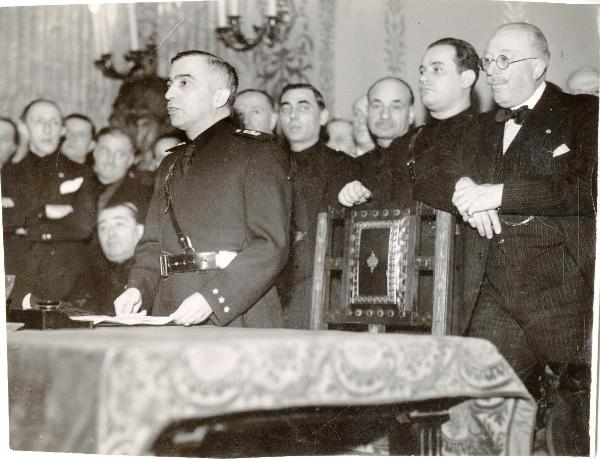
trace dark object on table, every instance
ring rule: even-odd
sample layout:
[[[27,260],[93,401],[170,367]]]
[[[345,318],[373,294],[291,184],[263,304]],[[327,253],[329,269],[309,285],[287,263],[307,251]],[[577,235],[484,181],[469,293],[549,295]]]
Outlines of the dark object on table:
[[[68,314],[76,314],[81,315],[82,311],[64,304],[56,302],[44,302],[43,301],[30,309],[7,309],[7,321],[24,323],[24,329],[37,329],[41,330],[71,328],[93,328],[93,323],[90,321],[81,321],[71,320]]]

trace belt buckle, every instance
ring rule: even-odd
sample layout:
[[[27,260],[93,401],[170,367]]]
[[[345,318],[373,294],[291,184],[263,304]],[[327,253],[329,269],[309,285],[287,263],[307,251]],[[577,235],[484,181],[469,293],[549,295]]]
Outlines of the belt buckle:
[[[216,252],[197,252],[197,256],[196,260],[197,268],[199,272],[206,273],[207,270],[211,269],[215,269],[216,265]]]
[[[160,261],[160,271],[161,277],[165,278],[170,277],[171,273],[169,269],[169,262],[168,260],[169,254],[165,252],[162,252],[159,257]]]

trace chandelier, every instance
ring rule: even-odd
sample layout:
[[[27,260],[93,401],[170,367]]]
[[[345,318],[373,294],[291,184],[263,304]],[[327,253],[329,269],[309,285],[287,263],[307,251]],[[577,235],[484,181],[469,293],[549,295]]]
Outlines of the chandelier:
[[[126,80],[135,80],[154,75],[157,73],[156,51],[156,45],[152,36],[149,41],[145,50],[129,50],[123,57],[128,63],[128,68],[124,71],[119,71],[116,69],[112,59],[112,53],[103,53],[99,59],[94,61],[95,66],[108,78]]]
[[[266,0],[266,9],[264,17],[264,22],[262,26],[253,25],[254,37],[246,37],[241,29],[241,18],[239,8],[239,0],[228,0],[229,11],[227,11],[226,0],[217,0],[217,16],[218,26],[216,29],[217,38],[223,42],[227,47],[237,51],[242,51],[249,50],[255,47],[264,40],[267,46],[271,47],[276,43],[285,40],[290,27],[290,13],[287,0]]]

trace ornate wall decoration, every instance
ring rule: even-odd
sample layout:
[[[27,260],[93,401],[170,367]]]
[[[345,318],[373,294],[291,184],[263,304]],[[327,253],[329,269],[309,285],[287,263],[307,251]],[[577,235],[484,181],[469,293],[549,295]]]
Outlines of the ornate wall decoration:
[[[519,22],[528,22],[527,8],[527,4],[522,2],[504,2],[504,23]]]
[[[385,54],[385,61],[386,67],[390,74],[395,76],[399,76],[405,64],[405,55],[404,34],[405,30],[402,0],[385,0],[385,31],[386,35],[384,48]]]
[[[314,45],[309,28],[309,19],[306,12],[305,3],[301,0],[294,2],[290,0],[289,5],[292,22],[288,36],[284,42],[276,44],[271,48],[261,44],[254,53],[254,62],[256,73],[256,82],[258,87],[277,97],[285,84],[289,83],[308,82],[309,78],[308,72],[313,69],[312,61]]]

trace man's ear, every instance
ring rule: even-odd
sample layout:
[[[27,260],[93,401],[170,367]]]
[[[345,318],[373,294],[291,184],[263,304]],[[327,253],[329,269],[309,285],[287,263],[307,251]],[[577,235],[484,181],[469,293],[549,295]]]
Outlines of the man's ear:
[[[143,234],[144,230],[144,224],[138,223],[136,226],[136,231],[139,239],[140,238],[141,238]]]
[[[544,74],[546,70],[547,65],[544,59],[539,58],[535,60],[534,67],[533,75],[536,80],[541,78]]]
[[[61,129],[60,136],[62,137],[66,136],[66,128],[63,123],[63,125]]]
[[[272,131],[275,132],[275,127],[277,123],[278,119],[278,116],[276,112],[273,112],[270,116],[270,126]]]
[[[415,113],[414,105],[410,105],[412,106],[409,106],[409,125],[413,125],[415,121],[416,114]]]
[[[135,161],[136,163],[136,155],[132,153],[129,158],[128,161],[128,167],[131,167],[132,163],[133,165]],[[141,160],[142,156],[141,154],[137,157]]]
[[[461,79],[462,87],[466,89],[472,86],[476,80],[476,76],[474,71],[470,69],[462,71],[461,74]]]
[[[96,141],[92,139],[89,144],[88,148],[88,152],[92,152],[94,149],[96,145]]]
[[[229,89],[223,88],[216,89],[216,90],[214,94],[213,101],[215,108],[220,108],[225,106],[226,105],[231,93]]]
[[[327,122],[329,118],[329,113],[327,109],[325,108],[323,108],[320,113],[320,116],[319,121],[321,126],[324,126]]]

